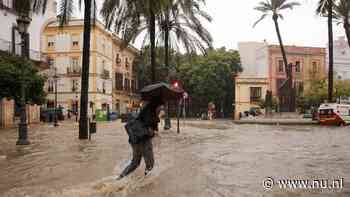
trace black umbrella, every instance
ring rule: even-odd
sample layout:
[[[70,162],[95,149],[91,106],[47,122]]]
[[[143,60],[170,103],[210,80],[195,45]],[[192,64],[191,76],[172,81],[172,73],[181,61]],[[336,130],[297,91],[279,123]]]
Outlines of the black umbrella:
[[[181,88],[177,87],[176,88],[171,86],[168,84],[162,82],[154,84],[150,85],[149,85],[145,87],[140,91],[142,99],[147,100],[151,100],[151,99],[156,97],[161,98],[163,102],[169,101],[172,100],[177,100],[181,98],[184,92],[185,91]]]

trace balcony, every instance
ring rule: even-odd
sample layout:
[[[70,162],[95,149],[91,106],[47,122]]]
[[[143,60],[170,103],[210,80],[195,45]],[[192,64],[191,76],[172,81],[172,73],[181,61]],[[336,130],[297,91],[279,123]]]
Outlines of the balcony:
[[[21,56],[22,52],[22,48],[21,44],[14,44],[10,41],[0,39],[0,51],[8,52],[9,54],[13,54]],[[29,56],[31,60],[38,62],[47,62],[47,56],[42,53],[39,51],[34,50],[30,49],[29,52]]]
[[[81,69],[80,67],[78,68],[67,67],[67,75],[71,77],[79,77],[81,74]]]
[[[102,71],[101,78],[106,80],[110,79],[110,72],[107,70],[105,69]]]

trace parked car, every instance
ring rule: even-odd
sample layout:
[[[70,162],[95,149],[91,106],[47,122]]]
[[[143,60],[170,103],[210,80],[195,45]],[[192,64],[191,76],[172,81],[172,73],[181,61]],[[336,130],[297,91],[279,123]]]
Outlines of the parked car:
[[[111,112],[109,116],[110,120],[110,121],[114,121],[118,119],[119,117],[119,116],[118,112]]]

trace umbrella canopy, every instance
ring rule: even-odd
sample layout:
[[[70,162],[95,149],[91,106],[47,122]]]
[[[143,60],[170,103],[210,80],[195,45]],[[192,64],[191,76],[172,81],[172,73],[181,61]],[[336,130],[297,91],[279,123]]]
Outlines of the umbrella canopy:
[[[162,82],[160,83],[153,84],[145,87],[140,91],[142,99],[147,100],[151,100],[151,99],[156,97],[161,98],[164,102],[172,100],[177,100],[181,98],[184,91],[182,88],[176,87],[178,88],[173,87],[168,84]]]

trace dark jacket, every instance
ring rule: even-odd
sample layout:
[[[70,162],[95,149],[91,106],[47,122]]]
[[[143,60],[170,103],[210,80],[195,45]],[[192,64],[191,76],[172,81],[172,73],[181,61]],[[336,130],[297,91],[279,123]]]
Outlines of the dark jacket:
[[[137,116],[136,118],[130,118],[125,126],[125,128],[129,136],[129,143],[132,144],[138,144],[154,136],[154,130],[158,130],[158,118],[156,110],[158,106],[158,104],[156,103],[152,103],[152,102],[145,105]]]
[[[150,128],[154,130],[158,130],[158,125],[159,119],[157,115],[157,111],[156,111],[159,104],[152,102],[150,102],[143,107],[140,112],[136,119],[142,122],[143,124],[146,128]]]

